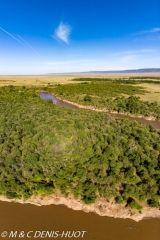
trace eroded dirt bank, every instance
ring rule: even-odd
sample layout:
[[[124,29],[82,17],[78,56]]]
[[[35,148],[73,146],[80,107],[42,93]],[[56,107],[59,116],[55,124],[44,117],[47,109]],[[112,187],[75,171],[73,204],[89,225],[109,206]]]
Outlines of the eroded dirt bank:
[[[158,120],[155,117],[151,116],[135,115],[129,113],[121,112],[113,111],[109,111],[109,110],[105,108],[101,109],[96,108],[93,106],[87,106],[81,105],[77,103],[66,100],[64,100],[60,98],[55,95],[54,95],[58,100],[71,104],[74,106],[76,106],[81,109],[92,110],[92,111],[101,112],[105,112],[107,113],[120,115],[127,116],[135,118],[136,116],[136,118],[140,118],[141,120],[141,118],[145,119],[149,121],[153,121]]]
[[[138,222],[139,221],[146,218],[160,218],[160,209],[156,208],[154,208],[144,207],[140,214],[137,210],[131,210],[128,208],[123,204],[119,205],[112,202],[110,203],[107,202],[103,199],[99,199],[96,203],[89,205],[84,204],[82,201],[74,199],[75,198],[71,197],[66,198],[60,194],[56,194],[54,195],[47,196],[43,197],[43,196],[32,197],[28,200],[24,201],[25,200],[9,199],[5,198],[7,197],[1,196],[0,197],[0,201],[15,202],[17,202],[23,204],[30,203],[28,204],[33,204],[38,206],[47,205],[52,205],[50,204],[57,205],[63,205],[74,210],[80,210],[86,212],[93,212],[101,216],[105,216],[117,218],[124,218],[122,219],[128,218],[132,219]]]
[[[54,93],[44,92],[46,91],[41,91],[42,94],[42,92],[48,94],[49,94],[53,96],[59,101],[64,102],[62,103],[67,103],[80,109],[91,110],[91,111],[102,112],[112,114],[114,114],[118,116],[116,117],[121,116],[125,116],[129,117],[134,118],[144,119],[148,121],[156,121],[160,123],[160,120],[159,120],[152,116],[136,115],[125,112],[109,111],[109,110],[105,108],[101,109],[99,109],[93,106],[85,106],[77,103],[62,99],[59,97],[57,97]],[[56,102],[55,104],[57,104]]]

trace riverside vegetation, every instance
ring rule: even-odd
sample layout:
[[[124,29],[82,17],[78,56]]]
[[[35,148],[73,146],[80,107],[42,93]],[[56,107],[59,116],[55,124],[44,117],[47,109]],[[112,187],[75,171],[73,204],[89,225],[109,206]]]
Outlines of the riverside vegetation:
[[[82,105],[90,105],[101,109],[105,108],[111,111],[115,111],[125,113],[129,113],[135,115],[152,116],[160,120],[160,106],[155,102],[150,103],[149,101],[142,101],[138,95],[142,95],[148,92],[144,88],[139,86],[134,85],[146,82],[147,81],[131,80],[120,80],[100,79],[94,78],[96,79],[86,78],[74,79],[74,81],[82,81],[82,83],[62,85],[59,84],[54,90],[54,93],[58,96],[65,99],[78,103]],[[160,81],[152,81],[152,83],[160,84]]]
[[[67,197],[70,193],[82,200],[87,204],[95,202],[97,198],[102,197],[108,201],[113,200],[119,204],[124,203],[131,208],[141,210],[143,206],[159,207],[160,198],[160,132],[151,126],[145,127],[141,123],[124,119],[113,118],[106,113],[99,113],[90,111],[69,109],[53,105],[51,101],[45,101],[39,98],[38,91],[45,91],[52,92],[66,99],[74,101],[85,105],[89,103],[97,107],[104,107],[114,110],[146,115],[150,115],[159,118],[160,108],[156,104],[144,103],[134,95],[138,93],[143,95],[144,91],[141,87],[137,87],[114,82],[97,81],[89,83],[79,83],[75,84],[41,87],[4,86],[0,88],[0,156],[1,169],[0,194],[8,198],[27,199],[34,195],[49,195],[59,190]]]

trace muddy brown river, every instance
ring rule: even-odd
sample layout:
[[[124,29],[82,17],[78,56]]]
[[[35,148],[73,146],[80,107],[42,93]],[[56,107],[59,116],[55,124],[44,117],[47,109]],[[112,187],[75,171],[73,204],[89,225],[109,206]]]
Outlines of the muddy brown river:
[[[146,219],[139,222],[138,223],[130,219],[122,219],[100,216],[93,213],[87,213],[80,211],[71,210],[63,206],[56,206],[52,205],[48,206],[38,206],[29,204],[9,203],[0,201],[0,233],[1,239],[43,239],[41,238],[50,239],[74,239],[97,240],[160,240],[160,219]],[[40,97],[44,99],[48,99],[54,100],[54,103],[65,107],[74,108],[78,108],[73,105],[57,100],[54,95],[41,93]],[[136,119],[146,125],[151,124],[157,128],[160,129],[160,123],[155,121],[142,122],[146,119]],[[123,115],[118,114],[120,118]],[[158,125],[153,125],[152,122],[153,122]],[[114,117],[118,117],[116,113]],[[129,117],[128,117],[130,119],[134,119]]]
[[[144,118],[140,118],[127,115],[126,115],[122,113],[109,113],[111,116],[121,118],[129,118],[127,119],[132,120],[140,122],[145,125],[147,126],[151,125],[155,127],[156,129],[160,130],[160,121],[156,120],[147,120]],[[48,100],[52,100],[54,104],[68,108],[77,109],[81,109],[81,108],[75,105],[58,99],[52,94],[45,92],[40,92],[39,95],[41,99]]]
[[[143,220],[138,223],[132,220],[128,219],[117,219],[108,217],[104,217],[97,215],[93,213],[87,213],[80,211],[75,211],[62,206],[56,206],[52,205],[48,206],[37,206],[29,204],[10,203],[6,202],[0,202],[0,234],[7,230],[8,236],[4,239],[12,239],[10,236],[11,232],[15,234],[17,230],[17,234],[16,239],[32,239],[39,239],[43,238],[48,239],[74,239],[97,240],[160,240],[160,220],[156,219],[149,219]],[[78,236],[78,232],[86,231],[83,236],[68,238],[66,234],[75,234],[75,236]],[[53,235],[53,237],[44,237],[47,231]],[[59,235],[58,237],[54,236],[53,234],[56,230]],[[19,237],[22,231],[24,233],[25,237]],[[43,236],[39,234],[43,232]]]

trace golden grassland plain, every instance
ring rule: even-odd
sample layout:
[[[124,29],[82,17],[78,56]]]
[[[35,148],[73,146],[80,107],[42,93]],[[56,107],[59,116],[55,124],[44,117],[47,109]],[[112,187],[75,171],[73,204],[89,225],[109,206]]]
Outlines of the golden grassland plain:
[[[147,74],[142,74],[138,73],[140,74],[69,74],[41,75],[12,75],[14,76],[8,75],[3,75],[5,76],[0,75],[0,86],[9,85],[14,85],[14,86],[18,85],[33,86],[48,85],[48,83],[51,84],[61,84],[74,83],[74,81],[70,81],[76,78],[119,78],[123,78],[127,79],[130,77],[138,77],[142,76],[144,77],[149,76],[149,80],[152,77],[160,77],[160,73],[150,73],[149,75]]]
[[[71,83],[69,82],[77,76],[73,75],[66,75],[46,76],[40,75],[42,76],[0,76],[0,86],[14,85],[15,86],[21,85],[22,86],[39,86],[51,84],[62,84]]]
[[[144,77],[148,76],[147,74],[116,74],[109,75],[99,74],[73,74],[67,75],[63,74],[65,75],[41,75],[21,76],[0,76],[0,87],[3,86],[11,85],[18,86],[18,85],[25,86],[44,86],[50,84],[48,85],[65,84],[74,83],[76,82],[70,80],[72,80],[78,78],[110,78],[127,79],[130,77],[140,77],[140,76]],[[144,83],[137,85],[138,86],[144,87],[145,90],[147,90],[147,93],[143,95],[139,95],[142,100],[152,102],[157,102],[160,106],[160,84]],[[152,79],[152,77],[160,77],[160,74],[149,74],[149,78],[150,79]]]
[[[157,102],[160,106],[160,84],[144,83],[142,84],[140,84],[136,86],[140,86],[142,87],[148,91],[149,92],[145,94],[140,96],[141,100],[146,101],[153,102]]]
[[[3,86],[11,85],[16,86],[44,86],[49,84],[54,85],[58,84],[77,83],[77,81],[70,81],[76,78],[109,78],[112,76],[100,75],[84,75],[72,74],[70,75],[33,75],[15,76],[0,76],[0,87]],[[113,75],[112,77],[114,78]]]

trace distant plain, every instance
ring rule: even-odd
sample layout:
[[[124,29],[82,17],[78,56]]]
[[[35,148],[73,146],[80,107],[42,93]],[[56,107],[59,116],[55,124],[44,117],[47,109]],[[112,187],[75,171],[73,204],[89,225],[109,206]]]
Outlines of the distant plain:
[[[125,80],[129,78],[130,77],[143,77],[141,78],[149,76],[147,80],[154,80],[154,77],[159,77],[159,82],[160,80],[160,73],[153,73],[148,75],[143,73],[144,74],[137,73],[139,74],[109,74],[105,75],[101,74],[91,74],[93,75],[87,74],[71,74],[65,75],[67,74],[57,75],[36,75],[26,76],[28,75],[22,76],[0,76],[0,87],[10,85],[17,86],[21,85],[22,86],[46,86],[51,85],[62,84],[77,83],[77,81],[73,81],[73,79],[82,78],[100,78],[125,79]],[[139,86],[144,87],[145,90],[147,90],[147,93],[143,95],[140,95],[141,100],[152,102],[157,102],[160,106],[160,84],[150,83],[141,83],[136,86]]]

